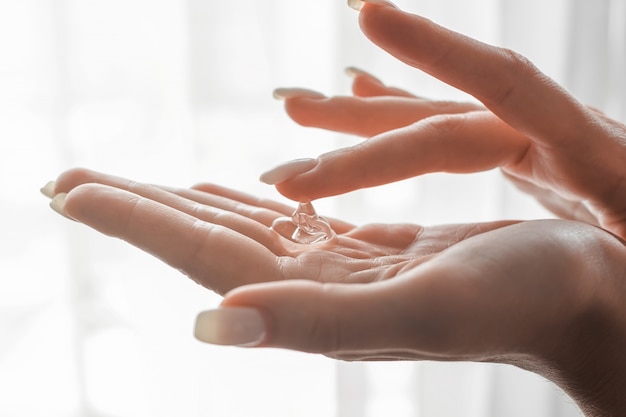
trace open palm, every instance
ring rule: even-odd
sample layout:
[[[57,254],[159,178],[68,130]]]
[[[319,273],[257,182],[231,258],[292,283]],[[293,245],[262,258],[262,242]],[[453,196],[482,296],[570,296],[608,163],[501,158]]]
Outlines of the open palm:
[[[206,287],[226,296],[220,308],[199,314],[196,330],[197,337],[210,343],[279,347],[317,353],[346,360],[379,360],[416,359],[490,361],[513,364],[540,373],[560,385],[584,406],[602,407],[604,399],[589,398],[587,394],[607,385],[606,375],[620,374],[624,321],[623,307],[626,251],[621,240],[589,224],[558,220],[431,226],[373,224],[357,227],[341,221],[331,220],[338,237],[321,244],[303,245],[294,243],[268,228],[277,217],[291,214],[291,207],[213,185],[201,185],[188,190],[146,185],[80,168],[66,172],[43,190],[53,198],[51,205],[58,211],[105,234],[121,238],[163,260]]]
[[[470,237],[511,224],[511,222],[440,226],[428,228],[410,224],[373,224],[358,227],[336,219],[329,220],[337,235],[332,240],[312,245],[293,243],[270,228],[275,218],[292,214],[293,207],[212,184],[202,184],[186,190],[140,183],[84,169],[75,169],[62,174],[55,183],[55,200],[64,199],[65,214],[106,234],[118,237],[162,259],[206,287],[222,294],[236,287],[257,282],[302,279],[321,282],[364,283],[380,281],[400,275],[451,246]]]
[[[421,358],[495,360],[524,348],[530,353],[556,348],[564,338],[554,330],[591,308],[604,293],[597,290],[597,268],[623,261],[623,246],[612,236],[590,225],[562,221],[506,222],[423,227],[407,224],[374,224],[357,227],[338,220],[330,220],[338,236],[325,243],[306,245],[294,243],[268,228],[277,217],[291,214],[291,207],[213,185],[200,185],[191,189],[175,189],[143,184],[78,168],[60,176],[50,194],[57,194],[52,202],[68,216],[108,235],[116,236],[154,255],[206,287],[226,296],[223,306],[257,307],[269,314],[271,324],[260,345],[279,346],[353,359],[394,358],[398,359]]]

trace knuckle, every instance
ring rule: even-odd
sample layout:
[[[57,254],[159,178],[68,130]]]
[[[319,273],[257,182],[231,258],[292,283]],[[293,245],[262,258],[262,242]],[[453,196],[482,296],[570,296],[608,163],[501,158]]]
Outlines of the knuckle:
[[[439,115],[432,116],[426,119],[430,128],[437,131],[438,136],[451,136],[463,131],[466,126],[467,118],[466,114],[441,114]]]
[[[500,48],[500,52],[504,57],[510,68],[534,68],[534,66],[530,60],[526,56],[514,50],[507,48]]]
[[[314,314],[309,326],[307,338],[309,339],[310,346],[317,352],[325,354],[331,354],[344,350],[344,343],[345,339],[343,335],[344,327],[342,324],[342,314],[334,308],[330,307],[335,304],[327,304],[328,308],[321,310],[318,314]],[[326,300],[333,295],[335,285],[331,284],[322,284],[320,287],[321,297]]]
[[[309,330],[309,336],[310,344],[316,352],[327,354],[331,354],[335,352],[341,351],[341,333],[336,319],[330,319],[326,318],[322,319],[317,317],[312,320]]]
[[[529,59],[523,55],[513,50],[506,48],[500,48],[499,52],[501,56],[501,64],[498,78],[490,85],[493,87],[480,98],[483,103],[497,105],[503,105],[511,101],[517,93],[518,88],[527,84],[529,80],[545,77]]]
[[[457,139],[464,136],[464,131],[467,127],[468,119],[468,114],[443,114],[429,117],[418,123],[417,126],[419,130],[423,130],[423,134],[419,134],[415,135],[416,144],[415,149],[419,149],[422,154],[421,156],[431,153],[438,158],[438,164],[442,170],[447,170],[454,158],[456,151],[454,146],[448,146]]]
[[[433,145],[440,149],[441,141],[445,141],[454,138],[464,136],[464,132],[467,127],[468,119],[468,114],[443,114],[441,115],[437,115],[424,119],[422,127],[426,130],[428,140],[435,142]]]

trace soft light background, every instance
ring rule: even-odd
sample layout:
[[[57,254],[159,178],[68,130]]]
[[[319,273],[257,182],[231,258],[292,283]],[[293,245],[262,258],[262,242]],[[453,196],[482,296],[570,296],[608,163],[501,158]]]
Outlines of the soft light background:
[[[575,406],[549,382],[511,367],[481,364],[391,363],[340,363],[322,357],[292,352],[212,347],[195,342],[191,333],[196,312],[218,305],[220,299],[158,261],[123,243],[100,235],[53,213],[37,190],[64,169],[82,165],[148,182],[185,186],[201,181],[215,182],[278,199],[276,191],[257,182],[258,173],[282,161],[298,157],[311,157],[330,149],[355,143],[355,139],[294,125],[270,93],[277,86],[303,86],[329,93],[349,93],[349,81],[342,71],[349,64],[365,68],[388,82],[426,96],[465,100],[465,96],[397,62],[369,44],[357,28],[357,15],[340,0],[236,0],[0,0],[0,351],[0,416],[14,417],[271,416],[411,417],[416,416],[578,416]],[[620,0],[399,0],[398,5],[482,40],[519,50],[584,100],[623,120],[626,116],[624,75],[626,4]],[[540,208],[501,181],[497,171],[469,176],[435,175],[316,202],[320,212],[354,221],[411,221],[423,224],[548,216]]]

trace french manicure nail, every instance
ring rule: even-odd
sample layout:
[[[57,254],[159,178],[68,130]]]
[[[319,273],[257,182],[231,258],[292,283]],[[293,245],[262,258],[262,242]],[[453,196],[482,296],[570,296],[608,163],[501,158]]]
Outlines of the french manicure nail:
[[[348,0],[348,6],[358,11],[360,11],[363,7],[365,3],[369,3],[382,6],[390,6],[396,8],[397,8],[392,2],[385,0]]]
[[[260,181],[266,184],[274,185],[311,170],[318,164],[318,160],[307,158],[305,159],[298,159],[287,162],[267,171],[260,176]]]
[[[197,316],[194,335],[199,340],[208,343],[220,345],[243,346],[255,346],[259,344],[264,340],[266,333],[266,327],[265,322],[258,310],[252,308],[234,307],[226,307],[207,311],[201,313]]]
[[[55,188],[56,184],[55,181],[50,181],[40,189],[41,193],[46,196],[52,199],[55,195]]]
[[[278,88],[273,91],[273,97],[278,100],[284,100],[290,98],[303,98],[320,99],[327,97],[323,94],[313,90],[301,88]]]

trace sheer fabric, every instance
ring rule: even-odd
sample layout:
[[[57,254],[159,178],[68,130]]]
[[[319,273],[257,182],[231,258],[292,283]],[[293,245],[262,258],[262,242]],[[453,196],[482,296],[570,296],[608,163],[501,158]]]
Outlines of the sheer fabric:
[[[0,0],[0,197],[0,415],[16,417],[45,416],[333,416],[352,417],[395,416],[578,416],[578,411],[558,389],[545,380],[512,367],[469,363],[340,363],[321,357],[293,352],[212,347],[196,342],[191,335],[196,312],[218,305],[220,299],[154,259],[121,242],[107,238],[53,214],[36,190],[64,169],[80,165],[150,182],[184,186],[208,180],[280,200],[275,190],[257,182],[258,173],[286,159],[314,156],[329,149],[356,143],[356,139],[294,125],[270,95],[276,86],[306,86],[329,94],[349,92],[349,81],[341,71],[348,65],[362,66],[387,82],[433,98],[467,99],[464,95],[401,64],[369,44],[357,28],[356,14],[340,0],[301,2],[282,0],[223,2],[200,0]],[[403,0],[397,4],[471,36],[520,51],[582,99],[623,120],[626,116],[624,74],[626,6],[619,0],[536,0],[521,2],[505,0]],[[433,175],[317,202],[318,211],[360,223],[370,221],[433,223],[549,216],[541,208],[503,182],[496,171],[466,176]]]

